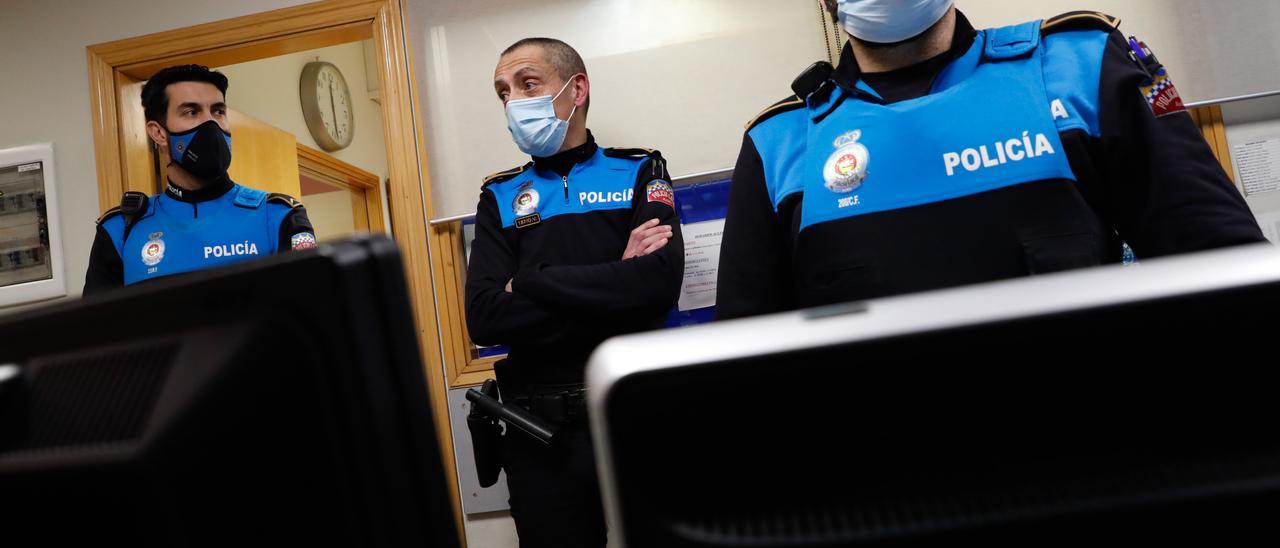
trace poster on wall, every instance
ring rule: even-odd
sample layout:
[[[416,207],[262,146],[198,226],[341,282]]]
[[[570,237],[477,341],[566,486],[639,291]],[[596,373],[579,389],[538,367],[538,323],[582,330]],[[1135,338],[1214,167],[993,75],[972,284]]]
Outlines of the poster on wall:
[[[52,144],[43,144],[0,150],[0,307],[29,303],[65,295],[65,287],[56,206],[56,196]]]

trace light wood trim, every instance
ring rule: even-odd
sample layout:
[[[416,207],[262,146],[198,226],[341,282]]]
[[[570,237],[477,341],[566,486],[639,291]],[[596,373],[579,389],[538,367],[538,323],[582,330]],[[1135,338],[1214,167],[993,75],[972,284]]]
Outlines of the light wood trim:
[[[1214,133],[1216,144],[1215,151],[1215,155],[1229,178],[1234,182],[1234,176],[1229,144],[1227,138],[1227,133],[1220,106],[1215,105],[1210,107],[1210,112],[1214,129]]]
[[[157,162],[152,142],[146,132],[145,113],[140,101],[141,90],[145,82],[116,71],[117,105],[122,164],[125,180],[131,182],[127,190],[137,190],[151,195],[160,191],[157,175]]]
[[[1232,159],[1225,124],[1222,116],[1221,107],[1217,105],[1208,106],[1190,109],[1188,111],[1213,153],[1230,180],[1234,181],[1234,171],[1232,165]]]
[[[464,306],[460,299],[462,283],[459,267],[463,260],[459,246],[461,236],[460,223],[451,223],[433,227],[433,264],[435,268],[438,307],[437,311],[441,327],[443,352],[447,378],[452,389],[458,387],[454,381],[465,367],[469,353],[466,344],[469,340],[462,336],[461,329],[465,328]]]
[[[484,381],[495,378],[491,365],[489,370],[464,373],[455,378],[454,382],[457,387],[465,387],[481,385]]]
[[[465,321],[465,281],[463,277],[465,270],[465,252],[463,248],[461,222],[454,222],[431,226],[433,246],[433,263],[436,278],[438,313],[441,331],[445,368],[450,388],[459,388],[481,384],[484,380],[493,378],[493,364],[502,357],[473,358],[471,339]]]
[[[332,181],[337,184],[355,189],[364,190],[376,189],[379,185],[379,179],[377,175],[350,164],[328,154],[299,143],[297,147],[299,162],[306,168],[325,176],[331,176],[336,173],[341,177]]]
[[[120,135],[117,72],[140,79],[149,77],[155,68],[172,63],[201,61],[213,65],[244,62],[306,49],[334,40],[373,38],[381,88],[384,137],[387,147],[389,180],[387,192],[393,232],[402,254],[437,434],[447,481],[452,492],[451,502],[461,543],[465,541],[447,397],[434,303],[426,219],[430,218],[430,188],[425,169],[426,157],[416,106],[411,95],[411,79],[399,0],[329,0],[232,19],[90,46],[87,50],[100,206],[104,210],[118,203],[123,191],[141,182],[125,179]]]
[[[379,8],[386,0],[345,1],[329,0],[142,36],[96,45],[90,47],[105,63],[139,80],[146,80],[158,69],[181,62],[221,66],[371,38],[373,30],[369,24]]]
[[[119,204],[121,197],[126,190],[122,170],[122,153],[116,107],[116,81],[113,68],[91,49],[87,51],[90,83],[90,96],[96,166],[99,190],[99,211],[105,211]]]
[[[383,214],[381,185],[378,176],[320,151],[299,143],[297,149],[300,172],[309,176],[364,195],[364,206],[362,213],[371,232],[386,233],[386,225]]]

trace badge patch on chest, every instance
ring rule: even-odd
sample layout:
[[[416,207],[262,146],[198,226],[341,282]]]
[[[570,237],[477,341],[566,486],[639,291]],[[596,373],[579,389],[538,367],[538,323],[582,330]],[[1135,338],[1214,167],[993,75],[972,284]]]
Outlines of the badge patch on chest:
[[[141,254],[141,258],[144,264],[148,266],[154,266],[163,260],[165,249],[165,242],[161,239],[164,233],[160,232],[154,232],[149,235],[148,240],[142,247]]]
[[[848,193],[858,188],[866,177],[869,160],[869,151],[866,146],[857,142],[861,135],[861,130],[854,130],[840,136],[832,143],[836,150],[829,157],[823,169],[823,175],[826,188],[837,193]]]
[[[513,200],[512,206],[514,213],[518,216],[527,215],[536,212],[540,200],[540,196],[536,189],[532,188],[533,184],[532,181],[519,186],[516,196]]]

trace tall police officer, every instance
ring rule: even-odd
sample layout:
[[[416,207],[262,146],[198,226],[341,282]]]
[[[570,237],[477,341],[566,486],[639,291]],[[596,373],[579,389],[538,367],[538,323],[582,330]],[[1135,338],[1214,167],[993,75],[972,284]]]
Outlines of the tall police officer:
[[[165,193],[150,197],[138,192],[126,192],[119,207],[109,210],[99,219],[84,288],[85,295],[160,277],[228,264],[292,249],[315,247],[315,234],[303,206],[292,197],[252,189],[234,183],[227,174],[231,161],[231,136],[227,128],[226,76],[200,65],[183,65],[161,69],[144,85],[141,95],[148,135],[159,148],[162,160],[168,163]]]
[[[590,352],[609,336],[658,327],[678,297],[683,267],[683,247],[669,174],[659,152],[646,149],[601,149],[586,128],[589,81],[583,61],[574,49],[558,40],[534,37],[516,42],[502,53],[495,71],[495,90],[506,111],[508,126],[517,147],[534,158],[527,164],[486,178],[481,193],[466,288],[468,330],[476,343],[509,345],[509,356],[495,368],[504,403],[521,405],[562,428],[550,448],[509,429],[502,442],[512,515],[523,547],[605,546],[606,533],[584,410],[583,368]]]
[[[1264,240],[1254,219],[1187,114],[1168,74],[1145,45],[1117,32],[1118,19],[1083,11],[1009,27],[976,31],[948,0],[826,0],[829,9],[851,36],[836,68],[819,62],[793,83],[793,96],[770,107],[749,123],[732,183],[719,272],[717,310],[725,318],[1118,262],[1124,240],[1142,258]]]

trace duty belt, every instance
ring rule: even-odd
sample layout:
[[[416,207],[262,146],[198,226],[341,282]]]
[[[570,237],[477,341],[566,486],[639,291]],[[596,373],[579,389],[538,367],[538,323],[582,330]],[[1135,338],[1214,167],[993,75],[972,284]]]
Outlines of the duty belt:
[[[520,391],[511,395],[512,402],[553,423],[564,424],[577,423],[586,419],[586,400],[587,390],[584,384],[574,384],[546,385],[531,385]]]

